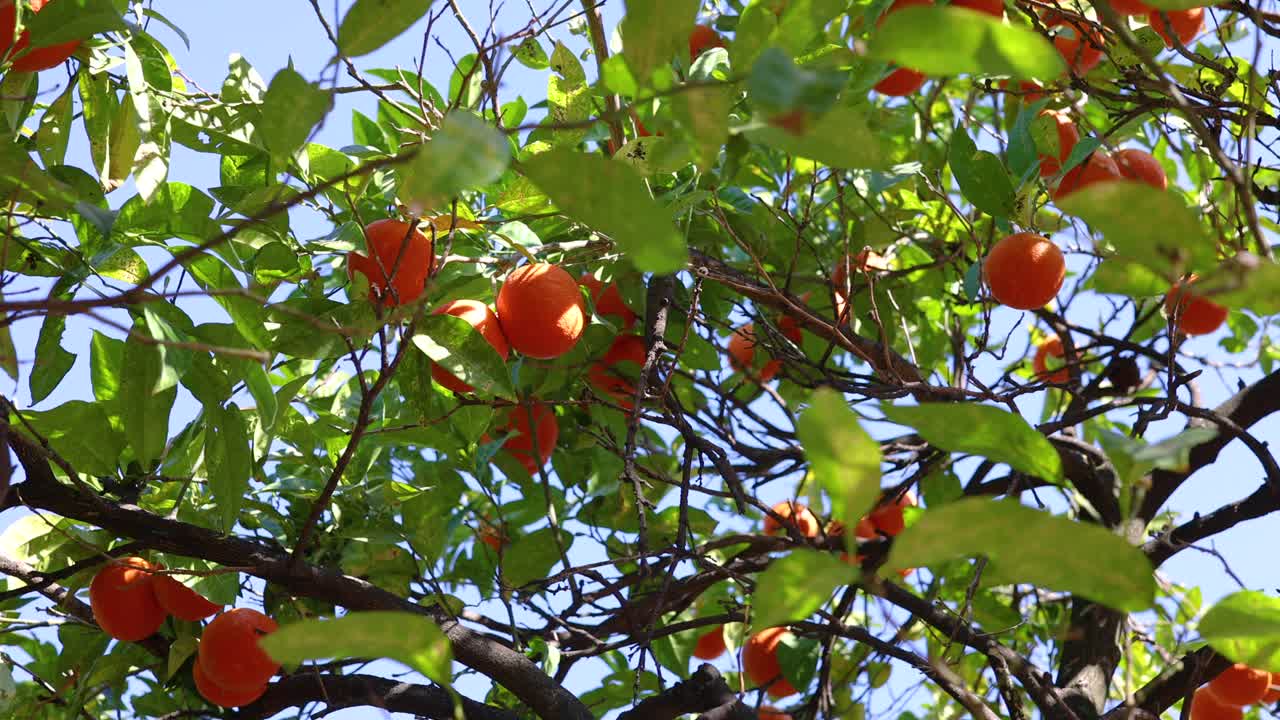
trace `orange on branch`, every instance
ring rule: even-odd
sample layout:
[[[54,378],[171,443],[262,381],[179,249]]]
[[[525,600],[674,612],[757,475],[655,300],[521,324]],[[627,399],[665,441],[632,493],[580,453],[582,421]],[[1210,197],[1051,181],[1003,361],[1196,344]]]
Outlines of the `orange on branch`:
[[[1052,30],[1057,29],[1053,42],[1057,50],[1071,68],[1079,75],[1085,75],[1100,63],[1103,56],[1103,39],[1089,20],[1076,15],[1054,11],[1046,14],[1044,18],[1046,27]]]
[[[1053,200],[1058,201],[1081,189],[1098,183],[1109,182],[1122,179],[1120,169],[1107,151],[1099,149],[1090,155],[1085,161],[1068,172],[1062,179],[1052,194]]]
[[[695,25],[688,39],[690,60],[694,60],[707,50],[714,47],[725,48],[726,44],[723,38],[711,27],[703,25]]]
[[[1140,0],[1110,0],[1111,6],[1115,12],[1121,15],[1142,15],[1151,12],[1153,8]]]
[[[477,301],[464,299],[449,302],[434,311],[434,315],[449,315],[461,318],[475,328],[504,361],[509,357],[510,348],[497,317],[487,305]],[[442,386],[457,393],[471,393],[474,388],[437,364],[433,363],[431,369],[432,378]]]
[[[1148,15],[1148,21],[1152,28],[1164,39],[1166,46],[1175,47],[1173,39],[1175,35],[1182,45],[1190,45],[1203,28],[1204,24],[1205,8],[1201,7],[1184,10],[1157,11],[1153,10]],[[1172,26],[1173,32],[1172,37],[1168,31],[1168,26]],[[1168,21],[1167,25],[1163,16],[1167,16]]]
[[[807,506],[793,500],[779,503],[772,507],[772,511],[783,519],[787,525],[796,529],[802,535],[806,537],[815,537],[819,534],[820,524],[817,518]],[[774,534],[782,531],[782,526],[773,516],[765,515],[762,531],[766,534]]]
[[[223,607],[213,603],[178,580],[168,575],[153,575],[152,589],[160,607],[169,614],[184,620],[194,622],[216,615]]]
[[[694,657],[705,660],[712,660],[722,655],[727,647],[724,631],[724,626],[720,625],[700,636],[696,642],[693,652]]]
[[[1065,354],[1064,346],[1061,340],[1056,334],[1047,338],[1038,345],[1033,360],[1033,368],[1036,378],[1044,382],[1055,384],[1063,384],[1069,381],[1070,377],[1068,369],[1062,366],[1052,371],[1048,367],[1048,358],[1063,358]]]
[[[624,301],[615,283],[610,283],[606,285],[592,273],[588,272],[582,274],[578,280],[578,284],[587,288],[595,308],[595,312],[601,316],[615,317],[623,329],[630,329],[637,319],[637,315]]]
[[[1270,687],[1260,702],[1267,704],[1273,704],[1280,701],[1280,673],[1270,673]]]
[[[495,552],[499,552],[504,544],[506,544],[506,537],[501,528],[493,524],[486,518],[482,519],[476,534],[478,538],[481,542],[489,547]]]
[[[898,68],[877,83],[873,89],[879,94],[891,97],[904,97],[915,93],[925,84],[927,77],[922,73],[906,68]]]
[[[535,401],[531,405],[522,405],[512,407],[502,425],[496,429],[501,434],[516,433],[506,440],[502,449],[506,451],[515,459],[533,476],[550,458],[558,441],[558,422],[552,409],[540,402]],[[537,451],[537,461],[532,454],[536,435]],[[482,437],[483,442],[490,441],[487,434]],[[529,422],[531,413],[533,422]]]
[[[434,262],[433,242],[416,228],[400,220],[388,218],[372,222],[364,229],[369,255],[353,252],[348,254],[347,272],[350,278],[357,272],[365,276],[370,285],[370,300],[386,306],[397,306],[414,302],[422,295]]]
[[[1159,190],[1167,190],[1168,182],[1167,177],[1163,168],[1153,155],[1142,150],[1129,148],[1120,150],[1114,153],[1112,157],[1119,171],[1124,178],[1145,183]]]
[[[646,359],[647,352],[645,340],[641,336],[628,334],[617,336],[603,357],[591,365],[587,373],[589,383],[602,393],[612,398],[618,405],[627,410],[633,409],[637,382]]]
[[[1271,682],[1271,673],[1237,662],[1212,679],[1201,691],[1206,691],[1221,703],[1226,705],[1243,706],[1259,702],[1268,692]]]
[[[158,602],[153,591],[154,571],[159,568],[140,557],[125,557],[112,562],[97,573],[90,585],[90,605],[95,621],[110,636],[118,640],[132,642],[141,640],[154,634],[164,622],[167,614]]]
[[[1211,692],[1202,687],[1194,692],[1191,702],[1190,715],[1190,720],[1243,720],[1243,707],[1224,703]]]
[[[264,694],[269,684],[265,681],[257,686],[242,690],[235,690],[224,687],[213,681],[204,670],[197,655],[192,671],[196,689],[203,698],[210,703],[221,707],[232,708],[241,707],[249,704],[256,700]]]
[[[9,1],[0,6],[0,58],[12,59],[11,69],[22,72],[37,72],[55,67],[70,58],[80,46],[81,40],[74,40],[47,46],[30,47],[30,32],[24,29],[14,41],[17,21],[16,3]],[[33,14],[39,12],[53,0],[29,0],[27,4],[28,12]]]
[[[1227,308],[1216,303],[1191,291],[1190,287],[1198,278],[1193,274],[1186,281],[1177,283],[1166,295],[1164,306],[1167,314],[1176,319],[1176,329],[1181,333],[1192,336],[1208,334],[1217,330],[1226,320],[1229,313]]]
[[[999,84],[999,88],[1009,91],[1009,93],[1026,103],[1033,103],[1043,98],[1045,93],[1045,87],[1038,83],[1033,81],[1019,81],[1015,86],[1008,80],[1002,80]]]
[[[783,677],[781,668],[777,655],[778,648],[782,640],[791,634],[785,627],[776,627],[763,630],[753,635],[747,640],[742,652],[742,664],[743,672],[754,685],[759,686],[770,683],[766,691],[771,697],[778,698],[796,694],[797,690]]]
[[[876,531],[892,537],[900,534],[905,527],[904,514],[904,508],[917,506],[918,502],[914,492],[909,489],[900,495],[879,506],[868,515],[868,519]],[[861,522],[856,530],[862,530]]]
[[[1040,153],[1040,175],[1045,178],[1059,173],[1079,140],[1079,133],[1074,123],[1065,112],[1054,110],[1042,110],[1038,117],[1052,123],[1050,132],[1045,134],[1049,137],[1044,138],[1044,144],[1050,147],[1056,147],[1056,151],[1051,154]],[[1041,121],[1041,129],[1045,121]]]
[[[198,648],[198,659],[209,679],[217,685],[229,690],[246,692],[260,687],[280,669],[280,664],[271,658],[259,645],[260,638],[276,631],[279,627],[275,621],[258,611],[245,608],[235,608],[219,615],[205,628]]]
[[[1020,310],[1032,310],[1042,307],[1054,298],[1062,286],[1065,276],[1065,258],[1057,246],[1046,238],[1032,233],[1019,233],[1003,238],[994,245],[984,260],[982,268],[984,278],[993,297],[1003,305]]]
[[[535,263],[520,267],[509,274],[499,290],[496,302],[496,312],[505,335],[512,348],[532,358],[551,359],[562,356],[574,348],[583,334],[586,324],[585,303],[572,276],[560,267],[546,263]]]

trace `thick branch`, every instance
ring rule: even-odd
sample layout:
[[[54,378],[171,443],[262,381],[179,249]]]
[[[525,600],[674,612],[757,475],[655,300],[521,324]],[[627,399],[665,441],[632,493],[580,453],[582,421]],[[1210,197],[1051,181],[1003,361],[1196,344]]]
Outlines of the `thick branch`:
[[[409,713],[430,720],[451,720],[455,717],[453,700],[447,691],[439,687],[410,684],[369,675],[327,675],[308,672],[302,672],[273,683],[267,693],[236,715],[237,720],[247,720],[272,717],[285,710],[313,702],[323,702],[329,711],[354,706],[371,706],[390,712]],[[519,715],[511,711],[486,705],[462,698],[461,705],[467,720],[518,720]]]
[[[619,716],[618,720],[673,720],[687,714],[698,713],[715,713],[714,717],[726,720],[754,720],[756,713],[739,700],[716,669],[712,665],[704,663],[685,681],[679,683],[659,694],[645,699],[630,710]]]

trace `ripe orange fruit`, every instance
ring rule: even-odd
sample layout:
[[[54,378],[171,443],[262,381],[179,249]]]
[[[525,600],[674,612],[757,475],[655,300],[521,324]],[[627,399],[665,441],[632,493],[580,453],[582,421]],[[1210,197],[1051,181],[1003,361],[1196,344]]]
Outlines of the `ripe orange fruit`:
[[[712,660],[723,654],[727,648],[723,624],[702,635],[697,640],[693,653],[694,657],[705,660]]]
[[[236,608],[218,615],[205,629],[198,648],[198,659],[209,680],[221,687],[231,691],[246,692],[259,688],[279,670],[280,666],[259,645],[259,638],[278,630],[278,625],[274,620],[255,610],[244,608]]]
[[[581,337],[586,325],[585,304],[575,281],[567,272],[557,266],[546,263],[536,263],[523,266],[510,273],[499,290],[496,302],[496,312],[505,335],[511,347],[532,358],[551,359],[563,355],[573,349]]]
[[[792,716],[779,710],[775,707],[768,705],[762,705],[759,709],[757,716],[758,720],[792,720]]]
[[[1063,343],[1056,334],[1045,339],[1042,343],[1038,345],[1033,360],[1033,369],[1037,378],[1045,383],[1062,384],[1068,382],[1070,377],[1069,371],[1064,366],[1052,371],[1048,369],[1047,361],[1049,357],[1063,358],[1065,353]]]
[[[1111,5],[1115,12],[1121,15],[1138,15],[1147,14],[1154,9],[1139,0],[1111,0]]]
[[[1118,151],[1111,155],[1122,176],[1127,179],[1143,182],[1159,190],[1167,190],[1168,182],[1166,174],[1162,166],[1151,154],[1141,150],[1129,148]]]
[[[507,439],[502,447],[532,475],[550,459],[558,440],[558,423],[552,408],[535,401],[531,409],[527,406],[516,406],[512,407],[503,425],[497,430],[504,434],[514,430],[516,434]],[[532,454],[535,433],[537,437],[537,459],[536,463]],[[486,434],[481,441],[488,442],[490,438]],[[530,411],[533,416],[533,426],[530,425]]]
[[[1272,704],[1280,701],[1280,673],[1270,673],[1270,687],[1260,702],[1267,704]]]
[[[1036,102],[1044,97],[1044,86],[1032,81],[1021,81],[1017,83],[1016,88],[1010,91],[1012,85],[1009,80],[1002,80],[999,84],[999,88],[1009,91],[1011,95],[1017,99],[1029,104]]]
[[[1177,283],[1166,295],[1165,304],[1166,313],[1175,318],[1177,331],[1190,336],[1209,334],[1218,329],[1225,321],[1228,315],[1228,309],[1192,292],[1189,288],[1198,278],[1193,274],[1184,282]]]
[[[797,690],[783,677],[777,654],[778,647],[782,640],[791,634],[785,627],[776,627],[763,630],[751,636],[744,647],[742,655],[742,665],[743,671],[751,682],[757,686],[773,681],[767,688],[768,693],[773,699],[796,694]]]
[[[1090,22],[1077,16],[1056,12],[1050,12],[1045,15],[1045,24],[1048,29],[1058,29],[1053,42],[1058,51],[1071,68],[1079,75],[1084,75],[1098,65],[1102,58],[1103,39],[1093,28]]]
[[[243,690],[234,690],[223,687],[212,680],[204,671],[197,655],[192,671],[197,690],[205,700],[214,705],[230,708],[240,707],[250,704],[264,694],[268,686],[266,680],[258,686]]]
[[[463,319],[475,328],[504,361],[508,358],[510,349],[498,318],[487,305],[477,301],[464,299],[449,302],[434,311],[434,315],[446,314]],[[432,378],[442,386],[457,393],[469,393],[475,389],[438,365],[433,363],[431,369]]]
[[[768,125],[781,129],[793,135],[800,136],[804,134],[808,126],[809,114],[804,108],[798,108],[787,112],[771,116],[766,121]]]
[[[501,529],[490,522],[487,518],[483,518],[477,531],[477,536],[482,543],[488,546],[495,552],[499,552],[506,541],[505,535]]]
[[[612,316],[617,318],[623,329],[630,329],[637,319],[637,315],[626,304],[617,288],[615,283],[605,285],[591,273],[582,273],[578,280],[578,284],[588,289],[597,314],[601,316]],[[644,126],[639,125],[642,131]]]
[[[70,58],[79,47],[81,41],[75,40],[48,46],[29,48],[30,40],[30,32],[24,29],[14,42],[17,20],[15,2],[9,1],[0,6],[0,58],[13,58],[11,69],[23,72],[37,72],[55,67]],[[53,0],[29,0],[27,7],[30,14],[38,13]]]
[[[378,302],[379,298],[384,306],[396,306],[411,303],[421,296],[434,263],[434,250],[432,241],[415,228],[400,220],[387,218],[370,223],[364,230],[368,250],[372,257],[355,252],[348,253],[347,275],[352,278],[355,272],[361,273],[370,283],[370,302]]]
[[[797,529],[802,536],[809,537],[815,537],[819,534],[820,523],[814,514],[803,504],[793,501],[785,501],[772,506],[773,512],[782,517],[788,525]],[[782,526],[771,516],[766,515],[764,519],[763,530],[764,534],[774,534],[782,530]]]
[[[917,506],[918,502],[914,492],[908,489],[905,493],[890,500],[889,504],[882,504],[867,516],[871,524],[877,532],[893,537],[901,533],[905,527],[904,516],[904,508]],[[855,532],[863,530],[861,522]]]
[[[157,601],[152,589],[157,567],[140,557],[126,557],[115,561],[101,569],[90,584],[90,605],[95,620],[108,635],[118,640],[130,642],[139,641],[155,633],[163,623],[167,615]]]
[[[1200,688],[1193,693],[1190,712],[1190,720],[1243,720],[1243,707],[1225,704],[1205,688]]]
[[[1226,705],[1243,706],[1259,702],[1267,694],[1271,681],[1271,674],[1266,671],[1253,668],[1241,663],[1236,663],[1225,670],[1207,684],[1202,690],[1206,691],[1221,703]]]
[[[850,271],[867,272],[886,271],[890,269],[889,261],[883,256],[865,247],[854,256],[846,256],[836,267],[832,274],[831,278],[835,293],[835,300],[834,305],[839,321],[843,323],[846,319],[846,314],[848,303],[847,291],[851,289],[849,282]],[[780,329],[784,329],[780,323]]]
[[[1003,0],[954,0],[949,4],[953,7],[960,7],[969,9],[999,18],[1003,17],[1004,9],[1004,5]]]
[[[1059,173],[1079,140],[1078,131],[1074,123],[1065,112],[1054,110],[1041,110],[1039,117],[1051,119],[1056,136],[1057,153],[1053,155],[1040,154],[1040,173],[1042,177],[1048,177]]]
[[[1182,45],[1190,45],[1203,28],[1205,11],[1203,7],[1185,10],[1171,11],[1164,11],[1168,18],[1168,24],[1172,26],[1174,33]],[[1164,20],[1160,17],[1161,13],[1154,10],[1148,14],[1148,22],[1164,40],[1167,47],[1174,47],[1173,39],[1169,34]]]
[[[891,97],[903,97],[913,94],[923,86],[927,79],[925,75],[919,72],[905,68],[897,68],[875,85],[873,89],[879,94]]]
[[[714,47],[724,48],[726,44],[722,37],[711,27],[703,25],[695,25],[689,37],[689,46],[690,60],[696,60],[703,52]]]
[[[728,350],[730,365],[733,369],[751,375],[756,349],[758,343],[752,322],[735,329],[728,343]],[[794,319],[783,317],[779,324],[779,331],[788,339],[797,344],[801,342],[802,338],[799,328]],[[782,360],[770,359],[760,370],[758,377],[760,382],[767,382],[777,375],[782,366]]]
[[[645,340],[641,336],[628,334],[617,336],[603,357],[590,367],[587,374],[589,383],[602,393],[612,398],[618,405],[627,410],[633,409],[637,382],[645,361],[647,352]]]
[[[1031,233],[1018,233],[1004,238],[994,245],[983,262],[983,275],[993,297],[1003,305],[1020,310],[1030,310],[1042,307],[1055,297],[1065,279],[1065,260],[1061,251],[1047,238]]]
[[[169,614],[184,620],[195,622],[214,615],[220,611],[222,606],[213,603],[189,587],[169,575],[153,575],[152,590],[160,607]]]
[[[1108,153],[1100,149],[1093,153],[1082,163],[1067,173],[1053,192],[1052,196],[1055,201],[1060,200],[1081,189],[1097,183],[1113,181],[1122,178],[1119,168]]]

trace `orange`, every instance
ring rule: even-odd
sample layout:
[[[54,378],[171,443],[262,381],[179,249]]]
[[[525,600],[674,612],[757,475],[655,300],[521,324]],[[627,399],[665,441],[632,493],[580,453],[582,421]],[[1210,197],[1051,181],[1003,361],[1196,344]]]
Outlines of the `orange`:
[[[353,277],[355,272],[362,273],[370,284],[370,301],[377,303],[380,297],[383,306],[395,306],[411,303],[421,296],[434,263],[434,250],[432,241],[415,228],[403,221],[387,218],[370,223],[364,230],[369,256],[354,252],[348,254],[347,276]]]
[[[220,611],[223,606],[212,603],[194,590],[169,575],[153,575],[152,590],[160,607],[169,614],[184,620],[195,622],[214,615]]]
[[[230,708],[240,707],[251,703],[264,694],[268,686],[265,681],[258,686],[243,690],[234,690],[226,688],[216,683],[204,672],[199,658],[197,655],[192,671],[197,691],[205,700],[214,705]]]
[[[726,47],[725,41],[715,30],[708,26],[702,25],[695,25],[689,37],[689,49],[690,59],[694,60],[707,50],[714,47]]]
[[[120,641],[134,642],[149,637],[159,629],[167,615],[157,601],[152,589],[156,566],[139,557],[126,557],[115,561],[101,569],[90,584],[90,605],[95,620],[108,635]]]
[[[796,694],[797,690],[783,677],[777,654],[778,647],[782,640],[790,634],[785,627],[778,627],[763,630],[751,636],[744,647],[742,654],[742,670],[753,684],[758,685],[773,681],[767,688],[768,693],[773,699]]]
[[[1222,672],[1201,689],[1212,695],[1214,699],[1225,705],[1242,706],[1248,705],[1261,701],[1268,693],[1271,682],[1271,674],[1266,671],[1253,668],[1241,663],[1236,663]]]
[[[800,534],[806,537],[816,537],[819,532],[820,524],[815,515],[803,504],[793,501],[784,501],[773,506],[772,511],[781,517],[790,526],[798,530]],[[764,520],[763,529],[764,534],[774,534],[782,531],[782,526],[772,516],[766,515]]]
[[[1225,704],[1205,688],[1196,689],[1191,702],[1190,720],[1243,720],[1243,707]]]
[[[244,608],[236,608],[218,615],[205,629],[198,648],[198,660],[208,677],[214,684],[231,691],[246,692],[259,688],[279,670],[280,666],[258,644],[259,638],[278,630],[278,625],[274,620],[255,610]]]
[[[693,653],[694,657],[705,660],[712,660],[723,654],[727,648],[723,624],[702,635],[697,640]]]
[[[1057,12],[1050,12],[1045,15],[1045,24],[1048,29],[1058,29],[1053,42],[1060,54],[1077,74],[1084,75],[1098,65],[1102,58],[1102,38],[1093,28],[1091,22],[1078,16]]]
[[[879,94],[891,97],[903,97],[913,94],[923,86],[927,79],[925,75],[916,71],[905,68],[898,68],[892,72],[875,85],[873,89]]]
[[[487,305],[477,301],[464,299],[449,302],[434,311],[434,315],[446,314],[463,319],[475,328],[504,361],[508,358],[510,350],[508,342],[497,317]],[[432,378],[442,386],[457,393],[471,393],[474,388],[433,362],[431,369]]]
[[[769,125],[783,130],[793,135],[799,136],[804,134],[808,126],[809,114],[804,108],[798,108],[787,112],[771,116],[766,121]]]
[[[1010,94],[1026,103],[1030,104],[1036,102],[1044,97],[1044,87],[1036,82],[1030,81],[1020,81],[1014,90],[1010,91]],[[1002,80],[999,85],[999,87],[1008,91],[1011,85],[1010,80]]]
[[[1033,369],[1037,378],[1043,382],[1055,384],[1063,384],[1069,381],[1070,376],[1067,368],[1062,367],[1052,371],[1048,369],[1047,361],[1049,357],[1063,358],[1065,353],[1064,346],[1061,340],[1056,334],[1047,338],[1038,345],[1033,360]]]
[[[735,329],[728,343],[728,351],[730,364],[733,369],[751,375],[753,366],[756,347],[758,343],[752,322]],[[779,324],[779,331],[788,339],[797,344],[801,342],[802,338],[799,328],[794,319],[784,317]],[[771,359],[760,369],[758,377],[760,382],[767,382],[777,375],[782,366],[782,360]]]
[[[1056,133],[1057,154],[1053,155],[1040,154],[1040,173],[1042,177],[1048,177],[1059,173],[1079,140],[1078,130],[1068,115],[1062,111],[1052,110],[1042,110],[1038,117],[1051,119]]]
[[[1228,309],[1192,292],[1188,287],[1196,281],[1197,277],[1193,274],[1184,282],[1177,283],[1166,295],[1165,304],[1166,313],[1176,318],[1176,329],[1183,334],[1194,336],[1212,333],[1224,323],[1228,315]]]
[[[1267,692],[1263,697],[1261,702],[1267,704],[1272,704],[1280,701],[1280,673],[1270,673],[1270,687]]]
[[[1108,153],[1100,149],[1091,154],[1085,161],[1067,173],[1052,194],[1054,201],[1060,200],[1077,191],[1093,184],[1118,180],[1122,178],[1119,168]]]
[[[851,271],[863,272],[886,271],[890,269],[889,261],[883,256],[866,247],[854,256],[846,256],[842,262],[838,263],[831,277],[835,293],[835,309],[840,322],[845,322],[848,303],[847,292],[852,289],[849,283],[849,275]]]
[[[627,410],[633,409],[637,382],[646,359],[647,350],[645,341],[641,336],[628,334],[617,336],[603,357],[589,368],[587,374],[589,383],[602,393],[612,398],[618,405]]]
[[[868,517],[871,524],[877,532],[893,537],[901,533],[905,527],[904,518],[904,508],[917,506],[918,502],[915,495],[910,489],[901,495],[890,500],[888,504],[882,504],[870,513]],[[861,522],[855,532],[861,531],[863,526]]]
[[[24,72],[37,72],[55,67],[66,61],[79,47],[81,41],[75,40],[48,46],[29,48],[30,40],[29,32],[24,29],[14,43],[17,20],[16,6],[11,0],[0,7],[0,58],[8,58],[12,49],[12,70]],[[30,14],[38,13],[53,0],[28,0],[27,7]]]
[[[1154,9],[1139,0],[1110,0],[1111,6],[1115,12],[1121,15],[1142,15],[1150,12]]]
[[[775,707],[768,705],[764,705],[759,708],[757,716],[758,720],[792,720],[792,716],[779,710]]]
[[[1203,28],[1204,22],[1204,7],[1173,11],[1165,11],[1168,18],[1168,25],[1171,25],[1175,35],[1182,45],[1190,45]],[[1148,22],[1164,40],[1167,47],[1174,47],[1174,42],[1167,30],[1167,26],[1159,11],[1152,10],[1148,15]]]
[[[1030,310],[1042,307],[1055,297],[1065,278],[1065,260],[1061,251],[1047,238],[1031,233],[1019,233],[1003,238],[994,245],[983,262],[983,275],[993,297],[1003,305],[1020,310]]]
[[[487,518],[483,518],[481,522],[477,534],[480,542],[488,546],[495,552],[499,552],[506,540],[505,535],[501,529],[489,522]]]
[[[609,316],[616,317],[624,329],[630,329],[635,323],[637,316],[626,304],[617,288],[615,282],[605,285],[591,273],[582,273],[578,280],[578,284],[588,289],[597,314],[601,316]],[[647,135],[642,125],[638,125],[642,136]]]
[[[1004,11],[1004,5],[1003,0],[954,0],[949,4],[953,7],[959,7],[966,8],[993,16],[997,18],[1002,18]]]
[[[567,272],[557,266],[546,263],[536,263],[523,266],[510,273],[500,289],[496,301],[496,312],[503,330],[512,348],[532,358],[551,359],[561,356],[573,349],[583,334],[586,324],[585,304],[575,281]]]
[[[1111,155],[1122,176],[1127,179],[1143,182],[1159,190],[1167,190],[1168,182],[1166,174],[1162,166],[1150,153],[1137,149],[1122,149]]]
[[[550,459],[558,440],[558,424],[555,414],[547,405],[534,401],[531,411],[528,406],[518,406],[512,407],[503,425],[498,428],[499,433],[505,434],[513,430],[517,433],[508,438],[502,447],[532,475]],[[536,432],[538,461],[536,463],[531,453]],[[530,411],[533,416],[533,433],[530,424]],[[486,434],[481,440],[488,443],[489,439]]]

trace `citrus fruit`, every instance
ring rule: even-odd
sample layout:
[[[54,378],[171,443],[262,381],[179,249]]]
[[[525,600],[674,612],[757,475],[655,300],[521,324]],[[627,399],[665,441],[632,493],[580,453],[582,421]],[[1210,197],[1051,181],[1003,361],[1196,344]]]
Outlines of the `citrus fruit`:
[[[505,535],[501,529],[484,518],[481,522],[477,531],[477,535],[480,541],[489,547],[495,552],[499,552],[506,540]]]
[[[896,68],[874,86],[874,91],[885,96],[898,97],[906,96],[916,92],[926,82],[926,77],[923,73],[907,68]],[[894,0],[877,22],[877,26],[881,25],[891,14],[903,8],[913,6],[928,6],[933,5],[932,0]]]
[[[1034,103],[1044,97],[1045,87],[1033,81],[1019,81],[1014,89],[1010,90],[1013,86],[1010,80],[1003,80],[999,83],[999,87],[1009,92],[1009,94],[1022,101],[1029,104]]]
[[[616,337],[610,347],[601,359],[592,364],[587,373],[589,383],[602,393],[612,398],[618,405],[627,410],[633,409],[637,382],[646,359],[646,343],[641,336],[627,334]]]
[[[1093,153],[1082,163],[1067,173],[1062,179],[1052,195],[1055,201],[1060,200],[1081,189],[1097,183],[1113,181],[1122,178],[1119,168],[1108,153],[1100,149]]]
[[[1059,12],[1050,12],[1044,17],[1046,27],[1051,30],[1057,30],[1053,42],[1057,50],[1071,68],[1079,75],[1084,75],[1098,65],[1102,58],[1102,39],[1089,21],[1078,16]]]
[[[1043,382],[1055,384],[1063,384],[1069,381],[1070,375],[1066,367],[1060,367],[1051,371],[1048,367],[1048,357],[1063,358],[1065,353],[1063,343],[1056,334],[1047,338],[1038,345],[1033,360],[1033,369],[1037,378]]]
[[[1036,143],[1047,149],[1056,148],[1056,152],[1048,154],[1040,153],[1040,173],[1043,178],[1058,174],[1079,140],[1079,135],[1074,123],[1066,113],[1055,110],[1041,110],[1036,123],[1037,134],[1043,133],[1043,142]]]
[[[496,301],[496,312],[505,335],[512,348],[532,358],[551,359],[565,354],[574,348],[582,335],[586,324],[585,304],[574,278],[560,267],[546,263],[535,263],[520,267],[509,274],[500,289]]]
[[[1271,675],[1268,671],[1256,669],[1241,663],[1236,663],[1211,680],[1202,690],[1208,692],[1223,705],[1244,706],[1261,701],[1270,688]]]
[[[1151,26],[1164,40],[1167,47],[1174,47],[1174,43],[1167,27],[1172,26],[1173,32],[1182,45],[1190,45],[1203,28],[1205,8],[1201,7],[1184,10],[1166,11],[1162,13],[1168,17],[1168,25],[1159,11],[1153,11],[1148,14],[1148,21]]]
[[[232,690],[224,687],[212,681],[204,671],[198,655],[192,667],[193,677],[197,691],[205,700],[214,705],[230,708],[240,707],[251,703],[265,693],[269,684],[265,681],[258,686],[249,688],[245,690]]]
[[[815,515],[803,504],[793,501],[784,501],[773,506],[772,511],[781,517],[790,526],[798,530],[800,534],[806,537],[816,537],[819,532],[820,524]],[[774,534],[782,530],[782,526],[771,515],[765,515],[763,529],[764,534]]]
[[[696,642],[693,653],[694,657],[705,660],[712,660],[723,654],[727,648],[724,632],[724,627],[721,625],[701,635]]]
[[[503,424],[497,429],[502,435],[512,431],[516,433],[507,439],[502,447],[532,475],[550,459],[558,440],[558,424],[555,414],[551,408],[539,402],[535,402],[530,405],[513,406]],[[532,455],[535,433],[537,444],[537,462]],[[481,439],[485,442],[490,441],[487,435]],[[533,425],[530,424],[530,413],[533,417]]]
[[[1243,707],[1224,703],[1205,688],[1200,688],[1193,693],[1190,712],[1190,720],[1243,720]]]
[[[691,61],[698,58],[705,51],[714,47],[726,47],[725,41],[713,28],[703,25],[695,25],[689,37],[689,52]]]
[[[1270,687],[1260,702],[1267,704],[1272,704],[1280,701],[1280,673],[1271,673],[1270,682]]]
[[[918,502],[914,493],[909,489],[900,495],[879,506],[870,513],[867,518],[876,531],[892,537],[900,534],[905,527],[904,516],[904,508],[917,506]],[[856,531],[862,531],[861,521]]]
[[[388,218],[370,223],[364,230],[369,256],[355,252],[349,253],[347,269],[350,278],[356,272],[363,274],[370,284],[370,300],[390,307],[411,303],[421,296],[434,262],[433,242],[406,222]]]
[[[17,20],[16,3],[9,1],[0,6],[0,58],[12,58],[12,70],[24,72],[37,72],[55,67],[64,62],[79,48],[81,41],[75,40],[50,45],[31,48],[29,31],[23,30],[14,42]],[[38,13],[53,0],[29,0],[27,7],[29,13]]]
[[[1149,153],[1136,149],[1122,149],[1111,155],[1122,176],[1127,179],[1143,182],[1159,190],[1167,190],[1168,182],[1166,173],[1158,161]]]
[[[219,615],[205,628],[198,649],[198,659],[208,677],[214,684],[231,691],[246,692],[259,688],[279,670],[280,666],[259,645],[259,638],[277,630],[279,625],[275,621],[258,611],[245,608],[235,608]]]
[[[116,560],[101,569],[90,584],[90,605],[95,620],[108,635],[118,640],[132,642],[144,639],[157,631],[168,615],[159,604],[152,589],[157,567],[140,557],[127,557]]]
[[[1061,251],[1047,238],[1031,233],[1018,233],[1004,238],[994,245],[983,262],[983,275],[993,297],[1003,305],[1020,310],[1030,310],[1042,307],[1056,296],[1065,278],[1065,260]]]
[[[1110,0],[1111,7],[1117,13],[1121,15],[1142,15],[1150,12],[1154,9],[1140,0]]]
[[[731,368],[750,375],[754,365],[756,348],[758,343],[752,322],[735,329],[728,343],[728,351]],[[797,344],[803,340],[798,326],[793,319],[784,317],[779,324],[779,331],[788,339]],[[767,382],[776,376],[782,366],[782,360],[772,359],[765,363],[759,372],[758,378],[760,382]]]
[[[213,603],[172,576],[158,574],[153,576],[152,589],[159,606],[167,613],[184,620],[195,622],[214,615],[220,611],[222,606]]]
[[[1192,292],[1189,287],[1197,280],[1193,274],[1188,280],[1176,284],[1166,295],[1165,304],[1166,313],[1175,318],[1177,331],[1192,336],[1212,333],[1224,323],[1228,315],[1228,309]]]
[[[626,304],[617,288],[615,283],[605,284],[591,273],[582,273],[578,280],[578,284],[587,288],[598,315],[615,317],[624,329],[631,329],[638,316]]]
[[[475,328],[504,361],[508,358],[510,350],[508,342],[497,317],[487,305],[477,301],[464,299],[449,302],[434,311],[433,315],[448,315],[461,318]],[[457,393],[471,393],[474,388],[437,364],[433,363],[431,369],[432,378],[442,386]]]
[[[742,664],[743,671],[752,683],[758,686],[770,682],[766,692],[772,697],[777,698],[796,694],[797,690],[783,677],[777,654],[778,647],[783,639],[791,634],[785,627],[776,627],[763,630],[751,636],[743,647]]]

